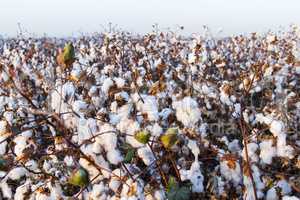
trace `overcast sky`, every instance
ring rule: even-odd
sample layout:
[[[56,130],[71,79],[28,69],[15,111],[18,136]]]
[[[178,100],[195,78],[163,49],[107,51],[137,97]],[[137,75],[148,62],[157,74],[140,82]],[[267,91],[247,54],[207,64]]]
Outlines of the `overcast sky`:
[[[278,29],[280,25],[287,27],[289,24],[294,23],[300,25],[300,0],[0,0],[0,34],[10,36],[15,35],[18,30],[18,23],[20,23],[22,28],[39,35],[46,33],[52,36],[66,36],[83,32],[92,32],[104,30],[101,28],[111,22],[126,30],[139,33],[151,31],[153,23],[158,23],[162,29],[169,27],[174,30],[179,25],[183,25],[188,33],[203,31],[203,24],[208,25],[214,33],[222,27],[224,35],[257,31],[266,31],[270,28],[274,30]]]

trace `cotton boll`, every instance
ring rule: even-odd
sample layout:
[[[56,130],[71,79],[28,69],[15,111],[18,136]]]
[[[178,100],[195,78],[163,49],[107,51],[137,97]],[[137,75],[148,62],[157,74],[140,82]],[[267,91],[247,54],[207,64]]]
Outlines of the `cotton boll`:
[[[7,141],[4,141],[4,140],[8,137],[4,137],[0,136],[0,141],[3,141],[5,142],[2,142],[0,145],[0,155],[4,155],[6,152],[6,148],[8,143],[7,142]]]
[[[232,115],[234,116],[232,117],[239,118],[240,117],[241,111],[241,105],[239,103],[235,103],[234,106],[234,111]]]
[[[259,156],[262,162],[267,164],[271,164],[272,160],[272,158],[276,156],[277,155],[277,151],[275,147],[273,147],[273,141],[271,140],[264,140],[266,141],[262,141],[259,145],[260,149],[260,154]]]
[[[202,192],[203,192],[203,184],[204,178],[201,172],[200,163],[197,161],[196,161],[192,163],[190,170],[180,170],[181,179],[184,180],[190,180],[193,185],[192,186],[192,191],[197,193]]]
[[[17,200],[21,200],[25,199],[26,195],[27,191],[28,193],[29,187],[28,183],[26,183],[18,187],[17,188],[15,192],[14,199]]]
[[[249,143],[247,144],[248,150],[248,155],[251,160],[251,161],[256,162],[258,161],[258,157],[256,153],[257,149],[258,149],[258,145],[255,143]],[[245,148],[244,150],[243,148],[243,156],[245,160],[246,157]]]
[[[65,156],[64,161],[64,163],[68,166],[74,166],[75,162],[74,164],[74,160],[72,156]]]
[[[291,145],[286,145],[286,135],[283,133],[277,136],[277,155],[283,157],[287,157],[291,159],[294,157],[294,150]]]
[[[2,191],[3,197],[7,198],[8,199],[12,199],[12,190],[9,186],[6,181],[1,181],[0,186],[0,187]]]
[[[224,176],[228,181],[232,181],[236,187],[240,182],[241,180],[241,171],[240,167],[238,163],[235,163],[235,168],[230,168],[227,162],[229,161],[222,161],[220,164],[220,171],[223,177]]]
[[[147,164],[147,166],[150,165],[155,159],[155,158],[151,150],[148,146],[144,147],[139,148],[137,152],[139,157],[142,159],[146,166]]]
[[[25,176],[26,172],[27,172],[25,168],[21,167],[15,167],[17,168],[13,168],[8,174],[7,177],[13,180],[19,180],[21,177]]]
[[[278,196],[277,195],[276,189],[273,187],[272,188],[268,190],[266,197],[266,200],[279,200]]]
[[[162,110],[159,114],[159,116],[163,119],[161,120],[166,120],[168,117],[173,111],[169,108],[166,108],[162,109]]]
[[[21,136],[17,136],[14,140],[15,144],[16,144],[14,148],[14,150],[15,154],[19,157],[23,155],[23,151],[26,147],[27,145],[27,141],[26,143],[27,138],[23,136],[19,135]]]
[[[74,111],[78,114],[82,116],[83,116],[84,111],[88,108],[88,104],[86,102],[79,100],[76,101],[75,100],[72,106]]]
[[[300,200],[300,198],[299,198],[295,196],[285,196],[281,199],[284,200]]]
[[[220,94],[220,101],[224,104],[230,106],[233,104],[230,99],[229,95],[226,93],[222,91]]]
[[[123,159],[123,158],[118,150],[112,149],[110,149],[107,153],[107,158],[110,163],[116,165],[120,163]]]
[[[79,162],[80,166],[81,166],[88,171],[90,180],[92,180],[97,176],[99,177],[94,180],[96,182],[97,180],[101,180],[103,177],[97,175],[99,175],[99,170],[97,168],[90,164],[90,162],[82,158],[80,158]],[[104,177],[109,178],[110,177],[110,173],[105,170],[102,170],[103,174]]]
[[[115,81],[118,88],[121,88],[125,86],[125,80],[121,78],[117,77],[113,79],[115,80],[113,81]]]
[[[90,192],[90,197],[94,200],[95,200],[99,199],[102,194],[103,193],[105,192],[106,188],[103,183],[103,182],[98,183],[100,184],[95,184],[93,185],[91,193]]]
[[[245,197],[242,199],[247,200],[255,200],[254,191],[253,185],[250,177],[248,176],[244,176],[244,178],[243,182],[245,186],[246,190],[243,196]],[[263,196],[263,193],[259,190],[257,190],[256,192],[257,194],[257,196],[260,200]]]
[[[189,128],[192,128],[201,118],[201,113],[199,107],[198,109],[198,104],[195,100],[190,97],[186,97],[180,101],[176,101],[172,103],[172,106],[175,110],[176,108],[176,115],[177,119],[183,123],[183,125]]]
[[[105,79],[101,88],[103,93],[107,95],[110,88],[110,87],[114,85],[114,83],[112,79],[110,78],[106,78],[108,79]]]
[[[136,148],[144,146],[145,145],[141,143],[136,140],[133,136],[136,132],[140,130],[140,126],[138,122],[134,121],[131,120],[128,124],[126,131],[127,135],[126,136],[126,142],[132,146],[132,147]]]
[[[13,112],[9,111],[5,111],[7,112],[4,112],[3,116],[10,126],[12,126],[14,117],[13,114]]]
[[[8,129],[7,130],[8,126],[8,125],[6,121],[2,120],[0,122],[0,136],[3,135],[5,135],[7,133]]]
[[[188,145],[189,148],[192,152],[194,154],[195,160],[196,162],[198,159],[198,155],[200,154],[200,150],[198,146],[196,141],[192,140],[189,140]]]
[[[284,130],[284,126],[283,122],[275,120],[273,121],[272,122],[270,126],[270,132],[273,133],[273,134],[275,137],[281,135]]]
[[[282,180],[278,181],[276,185],[278,186],[276,187],[280,187],[283,195],[287,195],[287,194],[291,193],[292,190],[290,185],[289,184],[286,180]]]
[[[157,123],[155,123],[152,127],[150,131],[153,136],[157,137],[161,135],[163,131],[162,127]]]
[[[109,187],[112,191],[117,192],[119,188],[120,184],[121,185],[120,181],[119,181],[115,179],[111,179],[111,181],[109,183]]]
[[[140,101],[137,102],[137,108],[140,112],[148,114],[147,115],[148,120],[153,121],[157,121],[159,117],[158,106],[157,101],[155,96],[143,95],[142,94],[142,98],[144,102]]]
[[[39,171],[38,168],[39,167],[37,161],[33,160],[30,160],[26,162],[25,165],[27,168],[33,171]]]
[[[256,119],[256,121],[260,123],[264,123],[268,125],[271,124],[271,123],[273,119],[272,118],[268,116],[265,116],[261,113],[259,113],[255,115]]]
[[[239,148],[241,148],[239,144],[239,141],[236,139],[232,140],[234,141],[228,143],[228,148],[231,152],[236,153],[238,153],[241,149]]]
[[[78,119],[77,127],[78,131],[78,142],[81,143],[85,140],[86,140],[92,137],[92,135],[89,125],[88,120],[87,120],[82,117]]]
[[[97,137],[101,138],[100,139],[99,141],[101,145],[105,148],[106,151],[108,151],[115,148],[117,144],[117,135],[116,137],[114,126],[113,128],[110,124],[106,123],[107,124],[103,124],[100,128],[100,133],[105,133]]]
[[[262,198],[264,196],[263,191],[265,189],[265,185],[262,181],[261,178],[261,174],[259,169],[256,165],[252,165],[251,168],[253,176],[256,186],[256,187],[258,198]],[[252,186],[252,181],[251,184]]]
[[[26,138],[28,138],[32,137],[32,131],[28,130],[29,131],[25,131],[20,134],[22,136]]]
[[[165,198],[165,192],[161,190],[157,190],[156,192],[155,190],[154,196],[156,200],[165,200],[166,196]]]

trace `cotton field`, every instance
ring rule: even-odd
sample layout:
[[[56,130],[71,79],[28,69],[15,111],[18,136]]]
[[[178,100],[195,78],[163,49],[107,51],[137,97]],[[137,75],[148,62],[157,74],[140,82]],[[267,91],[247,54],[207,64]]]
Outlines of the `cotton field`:
[[[288,30],[281,32],[254,33],[227,37],[215,37],[211,34],[183,36],[174,32],[158,31],[142,35],[118,31],[101,33],[73,38],[32,38],[23,36],[1,39],[0,50],[0,199],[58,200],[65,199],[110,200],[196,200],[200,199],[223,200],[259,200],[300,200],[300,28],[293,26]]]

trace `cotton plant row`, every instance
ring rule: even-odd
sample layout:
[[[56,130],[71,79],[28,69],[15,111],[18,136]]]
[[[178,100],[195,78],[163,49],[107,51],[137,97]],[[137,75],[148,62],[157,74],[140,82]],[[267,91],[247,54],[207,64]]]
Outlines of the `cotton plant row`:
[[[215,38],[209,34],[184,37],[171,32],[157,32],[139,36],[124,32],[103,33],[88,37],[64,39],[50,38],[17,38],[5,39],[0,49],[0,192],[0,199],[87,199],[91,200],[106,199],[135,200],[139,199],[152,200],[225,199],[240,199],[295,200],[300,199],[300,138],[299,134],[300,110],[300,30],[296,26],[283,32]]]

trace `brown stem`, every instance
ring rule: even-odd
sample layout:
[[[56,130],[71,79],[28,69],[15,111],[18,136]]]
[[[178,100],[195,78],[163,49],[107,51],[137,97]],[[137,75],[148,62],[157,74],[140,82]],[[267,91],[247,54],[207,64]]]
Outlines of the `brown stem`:
[[[153,154],[156,161],[156,164],[158,168],[160,175],[162,178],[164,182],[165,186],[166,186],[168,182],[160,166],[160,165],[159,161],[157,164],[157,160],[158,162],[159,160],[156,155],[151,145],[147,144],[151,150]]]

